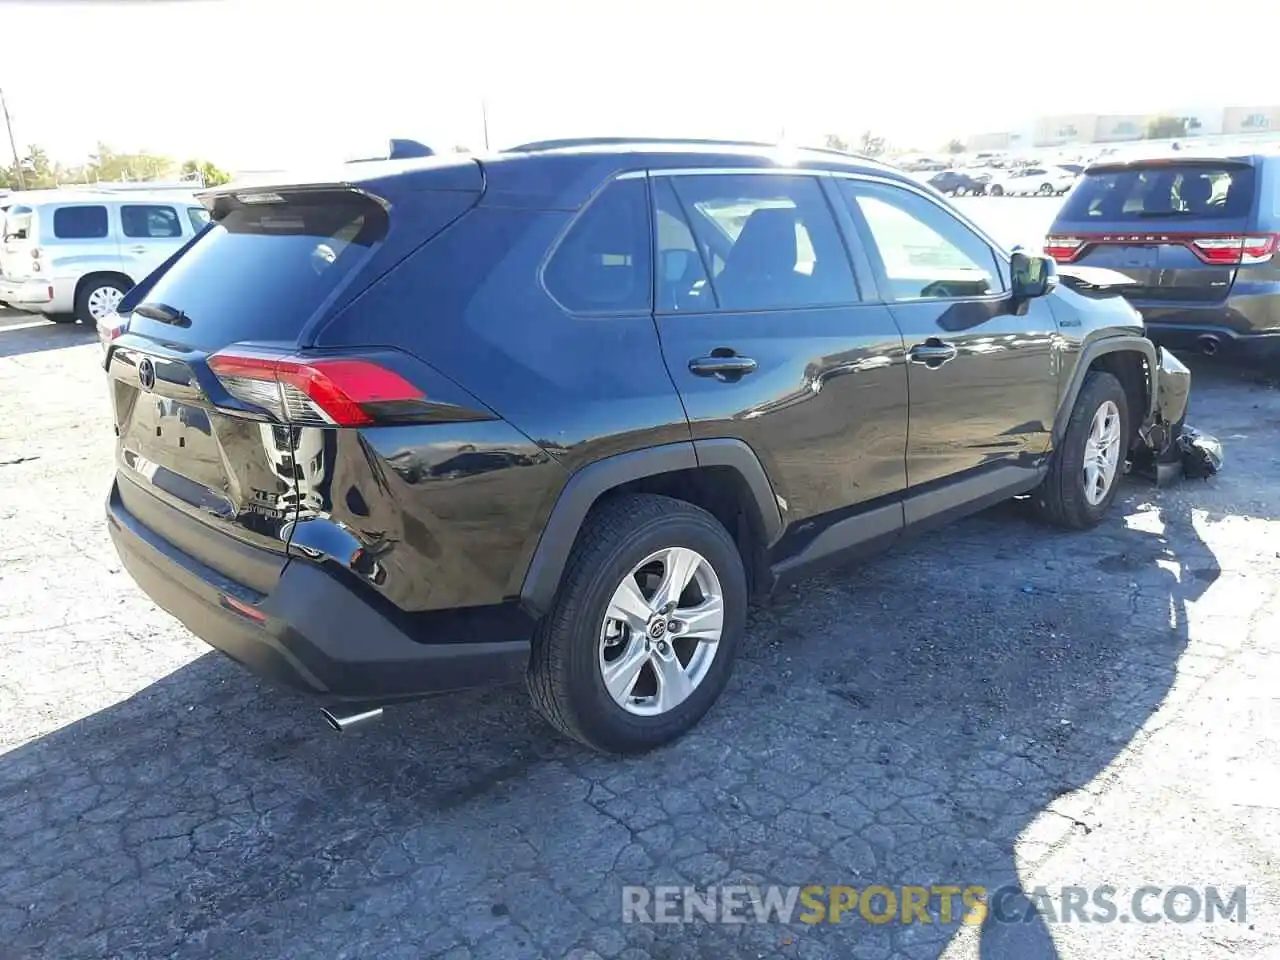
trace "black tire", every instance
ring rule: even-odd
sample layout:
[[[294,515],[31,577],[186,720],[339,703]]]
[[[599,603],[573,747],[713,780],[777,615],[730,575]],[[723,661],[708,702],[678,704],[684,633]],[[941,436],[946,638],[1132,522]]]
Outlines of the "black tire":
[[[582,528],[552,609],[536,629],[526,683],[536,710],[566,736],[608,753],[633,754],[651,750],[684,734],[702,718],[726,686],[745,625],[747,598],[746,576],[738,549],[726,530],[711,514],[686,502],[652,494],[635,494],[609,500],[594,508]],[[720,582],[724,606],[723,629],[710,670],[685,701],[665,714],[652,717],[632,715],[616,703],[605,686],[599,664],[599,632],[614,591],[631,570],[654,551],[677,546],[693,548],[709,562]]]
[[[1056,526],[1080,530],[1096,526],[1109,510],[1121,485],[1131,432],[1127,396],[1118,379],[1110,373],[1095,370],[1087,374],[1072,410],[1062,442],[1053,454],[1047,476],[1033,494],[1032,500],[1040,517]],[[1103,499],[1097,504],[1090,503],[1085,496],[1084,453],[1094,416],[1106,401],[1114,402],[1119,410],[1121,447],[1116,475]]]
[[[1039,193],[1043,196],[1053,196],[1056,192],[1051,183],[1043,183],[1039,189]]]
[[[1004,195],[1004,188],[998,184],[990,187],[989,191],[992,196],[999,197]]]
[[[77,291],[75,301],[75,318],[87,326],[96,328],[96,321],[89,312],[89,300],[93,292],[100,289],[113,289],[119,291],[122,295],[128,292],[129,286],[119,280],[107,277],[92,279],[82,283]]]

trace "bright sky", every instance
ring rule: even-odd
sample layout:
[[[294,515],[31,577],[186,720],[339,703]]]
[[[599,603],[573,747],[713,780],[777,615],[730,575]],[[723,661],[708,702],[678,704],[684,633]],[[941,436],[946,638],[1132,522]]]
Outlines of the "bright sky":
[[[1234,7],[1225,24],[1194,0],[971,0],[959,3],[940,0],[632,0],[452,0],[151,0],[114,3],[103,0],[0,0],[0,76],[20,146],[37,142],[62,161],[81,161],[101,138],[119,151],[145,148],[180,158],[200,154],[231,170],[278,167],[346,157],[381,147],[389,136],[413,137],[436,147],[482,146],[481,98],[488,99],[491,145],[497,147],[545,137],[626,134],[776,139],[784,127],[789,138],[816,143],[827,131],[853,138],[869,127],[898,142],[932,150],[952,135],[1017,127],[1039,114],[1151,112],[1173,107],[1280,104],[1280,73],[1272,68],[1280,3]]]

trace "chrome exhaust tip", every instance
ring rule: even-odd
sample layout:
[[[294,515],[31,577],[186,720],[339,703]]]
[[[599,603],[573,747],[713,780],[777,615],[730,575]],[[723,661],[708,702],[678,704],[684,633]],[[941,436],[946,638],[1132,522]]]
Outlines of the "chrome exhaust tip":
[[[369,726],[382,718],[384,708],[378,707],[350,712],[336,707],[322,709],[321,714],[325,722],[336,732],[348,732],[356,728]]]
[[[1218,353],[1220,345],[1219,339],[1215,336],[1211,335],[1203,335],[1198,340],[1198,345],[1201,351],[1205,356],[1212,357]]]

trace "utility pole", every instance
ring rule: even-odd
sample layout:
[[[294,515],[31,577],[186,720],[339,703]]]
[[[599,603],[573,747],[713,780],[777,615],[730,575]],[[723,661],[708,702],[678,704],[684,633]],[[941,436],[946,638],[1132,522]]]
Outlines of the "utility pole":
[[[7,106],[2,89],[0,89],[0,109],[3,113],[13,158],[14,167],[21,191],[26,189],[24,174],[17,150]]]
[[[487,113],[487,99],[482,97],[481,104],[483,131],[483,138],[485,151],[488,152],[490,148],[488,120]]]

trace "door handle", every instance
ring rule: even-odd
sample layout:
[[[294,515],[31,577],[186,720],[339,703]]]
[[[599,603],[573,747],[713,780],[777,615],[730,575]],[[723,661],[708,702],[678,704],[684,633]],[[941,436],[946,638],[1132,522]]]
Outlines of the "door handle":
[[[700,376],[714,376],[722,380],[733,381],[756,370],[757,364],[754,359],[740,356],[727,348],[717,348],[710,356],[691,359],[687,367],[694,374]]]
[[[130,252],[137,254],[141,254],[147,252],[147,247],[141,245],[130,247]]]
[[[910,359],[912,363],[922,364],[931,369],[936,369],[957,356],[958,350],[955,345],[941,340],[932,336],[922,343],[915,345],[910,351]]]

